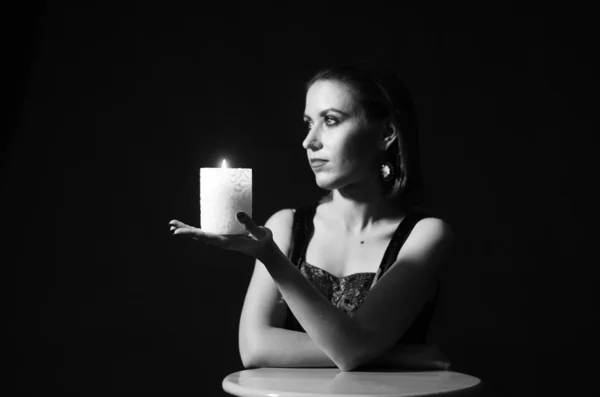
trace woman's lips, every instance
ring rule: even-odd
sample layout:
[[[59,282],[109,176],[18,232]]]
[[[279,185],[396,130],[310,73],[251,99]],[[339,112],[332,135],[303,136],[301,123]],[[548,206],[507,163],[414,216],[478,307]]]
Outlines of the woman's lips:
[[[329,161],[323,160],[321,160],[315,159],[310,161],[310,164],[313,169],[322,167],[322,166],[328,162]]]

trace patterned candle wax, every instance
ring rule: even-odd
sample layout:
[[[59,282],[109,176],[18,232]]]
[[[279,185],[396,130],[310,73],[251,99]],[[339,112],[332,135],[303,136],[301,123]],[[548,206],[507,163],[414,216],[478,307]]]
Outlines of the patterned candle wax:
[[[236,213],[242,211],[252,217],[252,169],[236,168],[227,168],[227,164],[225,159],[221,168],[200,168],[200,228],[205,231],[220,234],[246,234],[245,228],[236,220]]]

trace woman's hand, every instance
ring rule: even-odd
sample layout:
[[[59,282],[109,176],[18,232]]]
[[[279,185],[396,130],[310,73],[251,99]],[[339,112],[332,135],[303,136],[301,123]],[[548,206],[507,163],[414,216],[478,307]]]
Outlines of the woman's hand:
[[[251,218],[243,212],[238,212],[236,216],[238,221],[245,227],[247,234],[233,235],[225,235],[210,233],[194,227],[185,224],[177,220],[173,220],[169,222],[170,228],[174,235],[186,236],[210,245],[220,248],[228,250],[238,251],[251,256],[263,262],[277,251],[279,247],[274,243],[271,230],[262,226],[257,226]]]

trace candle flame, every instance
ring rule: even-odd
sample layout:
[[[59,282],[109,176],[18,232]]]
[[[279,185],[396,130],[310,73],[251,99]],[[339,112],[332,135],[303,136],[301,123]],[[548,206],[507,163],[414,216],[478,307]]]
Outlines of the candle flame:
[[[226,159],[223,159],[222,164],[222,168],[228,168],[227,164]]]

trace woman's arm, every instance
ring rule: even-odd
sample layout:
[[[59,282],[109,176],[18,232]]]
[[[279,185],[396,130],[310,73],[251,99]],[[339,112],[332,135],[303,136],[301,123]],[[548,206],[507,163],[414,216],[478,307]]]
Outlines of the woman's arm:
[[[245,213],[237,213],[238,219],[248,231],[246,235],[226,236],[209,233],[174,220],[170,222],[172,234],[187,236],[226,249],[239,251],[255,257],[262,265],[263,273],[269,273],[272,279],[267,294],[259,293],[264,285],[255,285],[247,295],[248,311],[245,303],[240,326],[240,338],[240,353],[245,364],[253,361],[261,340],[259,334],[273,324],[272,311],[262,309],[272,307],[278,289],[290,309],[314,343],[344,372],[366,364],[383,355],[408,328],[427,299],[440,266],[444,262],[453,234],[443,221],[433,218],[424,219],[417,223],[401,250],[395,262],[375,285],[353,317],[349,317],[331,304],[290,261],[277,244],[277,235],[268,228],[258,226]]]
[[[269,367],[307,367],[336,368],[337,366],[312,340],[305,332],[295,331],[274,327],[270,327],[261,334],[261,348],[257,351],[253,361],[245,365],[246,368]],[[390,350],[362,367],[366,369],[379,367],[405,369],[447,369],[450,363],[435,345],[395,345]]]
[[[260,347],[256,350],[252,360],[245,366],[246,368],[269,367],[294,367],[298,368],[309,367],[332,368],[337,367],[335,363],[319,348],[305,332],[289,330],[283,328],[269,327],[262,332],[260,338]]]
[[[330,303],[290,261],[281,251],[276,250],[263,260],[264,266],[270,274],[287,305],[303,327],[310,338],[335,364],[340,370],[348,370],[362,343],[360,330],[358,324]]]
[[[284,291],[293,291],[293,300],[299,303],[303,311],[311,312],[311,316],[322,325],[341,320],[346,324],[353,323],[346,314],[342,313],[317,291],[314,287],[287,258],[290,247],[293,218],[293,211],[285,209],[277,212],[266,222],[265,227],[271,230],[274,243],[269,251],[256,260],[254,271],[246,296],[241,315],[239,329],[239,345],[241,358],[245,367],[276,366],[320,366],[345,368],[346,358],[353,354],[353,349],[343,348],[348,345],[349,338],[343,339],[344,345],[340,344],[333,346],[334,356],[336,351],[341,353],[342,357],[337,360],[332,358],[331,349],[325,350],[309,335],[303,332],[296,332],[282,329],[287,311],[286,303],[292,311],[297,310]],[[325,313],[329,313],[323,317],[317,317]],[[283,295],[285,302],[279,300]],[[314,302],[319,308],[315,310]]]
[[[288,310],[287,304],[282,301],[277,287],[263,264],[257,259],[240,318],[239,341],[240,353],[244,367],[248,368],[265,367],[337,367],[335,363],[317,346],[307,333],[289,330],[283,328]],[[415,345],[415,347],[405,346],[395,346],[373,361],[370,365],[399,368],[421,369],[426,368],[440,368],[433,364],[426,345]],[[293,211],[283,210],[274,214],[265,224],[273,231],[273,239],[283,253],[288,253],[291,236],[291,225],[293,221]]]
[[[436,219],[428,219],[418,223],[407,240],[397,260],[369,294],[353,318],[340,311],[321,295],[279,249],[274,249],[263,257],[263,262],[290,309],[316,345],[343,371],[348,371],[371,362],[393,347],[395,341],[410,325],[426,300],[451,241],[451,232],[443,221]]]

